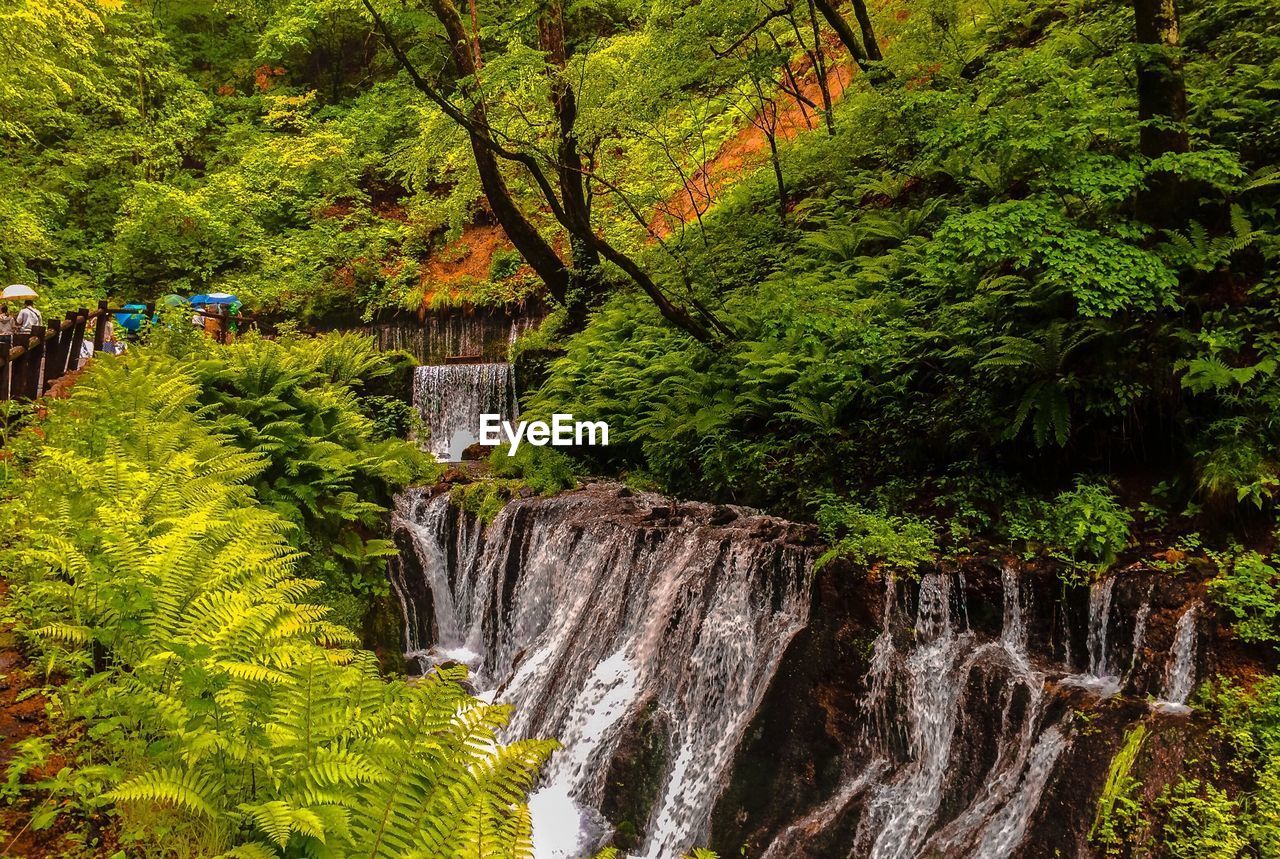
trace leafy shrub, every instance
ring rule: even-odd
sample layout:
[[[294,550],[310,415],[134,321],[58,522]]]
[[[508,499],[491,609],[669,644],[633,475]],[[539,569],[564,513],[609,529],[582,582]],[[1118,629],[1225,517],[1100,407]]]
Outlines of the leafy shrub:
[[[361,407],[372,420],[371,438],[376,441],[407,438],[420,420],[420,415],[411,405],[400,398],[388,396],[367,396],[360,398]]]
[[[1239,827],[1240,812],[1239,805],[1213,784],[1186,778],[1180,780],[1163,792],[1157,804],[1163,814],[1161,842],[1170,855],[1182,859],[1236,859],[1249,844]]]
[[[1280,492],[1280,471],[1274,459],[1260,451],[1256,438],[1233,436],[1213,445],[1210,449],[1197,452],[1198,486],[1205,498],[1211,502],[1225,501],[1238,503],[1247,501],[1260,510]]]
[[[414,479],[424,479],[440,470],[414,446],[395,434],[389,422],[405,416],[406,408],[390,408],[385,401],[362,400],[360,394],[366,384],[392,372],[392,362],[375,348],[371,338],[355,335],[329,335],[318,338],[288,338],[272,342],[248,335],[225,347],[213,347],[205,340],[190,368],[199,385],[199,397],[214,427],[239,448],[263,455],[267,466],[253,480],[260,500],[300,527],[293,533],[299,547],[309,551],[303,570],[334,588],[366,597],[386,592],[385,559],[395,551],[390,541],[368,536],[381,530],[393,493]]]
[[[1021,506],[1010,517],[1007,527],[1011,537],[1027,541],[1072,564],[1094,564],[1099,570],[1111,566],[1128,543],[1133,518],[1107,486],[1078,480],[1074,489],[1062,492],[1050,502],[1022,501]]]
[[[1090,840],[1107,847],[1118,845],[1126,834],[1135,827],[1141,808],[1140,800],[1136,795],[1141,783],[1130,774],[1147,735],[1146,725],[1138,724],[1126,733],[1123,744],[1110,763],[1107,777],[1098,801],[1095,819],[1089,834]]]
[[[1234,555],[1219,558],[1220,575],[1211,583],[1211,593],[1217,603],[1227,610],[1233,619],[1232,628],[1241,639],[1248,642],[1280,644],[1280,572],[1260,554],[1254,551],[1245,551]]]
[[[509,500],[517,495],[524,483],[518,480],[500,480],[488,479],[453,486],[450,497],[451,502],[464,511],[474,514],[478,519],[486,524],[491,524]]]
[[[397,857],[411,855],[529,855],[530,821],[522,799],[554,744],[547,741],[495,742],[509,710],[471,698],[460,684],[465,671],[435,672],[419,682],[383,681],[372,655],[352,649],[353,635],[329,621],[327,609],[305,601],[317,582],[297,577],[299,556],[290,541],[294,525],[256,497],[252,482],[272,468],[273,445],[243,451],[201,403],[202,388],[196,373],[141,349],[120,360],[97,362],[77,384],[69,401],[51,404],[45,439],[5,513],[13,600],[23,630],[47,666],[69,677],[55,693],[67,716],[85,720],[89,738],[67,768],[97,784],[90,795],[113,801],[130,854],[259,857],[298,855]]]
[[[847,560],[859,565],[879,564],[889,569],[912,571],[932,559],[937,548],[935,538],[936,530],[932,522],[914,517],[890,515],[882,511],[871,511],[857,504],[830,500],[818,507],[817,520],[822,534],[831,546],[818,561],[820,565],[838,559]]]
[[[519,448],[514,456],[508,456],[508,445],[496,447],[487,460],[493,473],[496,477],[517,478],[536,493],[548,496],[577,485],[576,471],[573,461],[566,455],[550,447],[537,447],[526,444]]]
[[[490,281],[501,281],[513,276],[517,273],[523,264],[523,259],[517,252],[501,250],[494,253],[491,259],[489,273]]]

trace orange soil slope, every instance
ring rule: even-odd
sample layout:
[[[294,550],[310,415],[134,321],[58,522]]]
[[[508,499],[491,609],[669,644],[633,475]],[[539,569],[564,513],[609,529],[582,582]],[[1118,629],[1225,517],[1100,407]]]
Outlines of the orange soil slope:
[[[652,238],[665,238],[681,226],[701,217],[727,187],[744,174],[764,164],[769,156],[766,133],[755,122],[749,122],[725,142],[714,156],[685,182],[683,187],[655,210],[649,225]],[[514,251],[499,225],[477,224],[465,227],[459,239],[448,244],[423,265],[420,281],[423,289],[423,308],[428,306],[444,292],[452,298],[460,297],[468,281],[482,281],[488,278],[493,257],[498,251]],[[820,113],[788,93],[778,93],[777,136],[779,140],[789,140],[820,125],[822,120]],[[836,63],[828,71],[828,85],[833,101],[838,101],[852,78],[852,63]],[[814,70],[807,66],[797,74],[803,96],[814,104],[822,105],[821,90]],[[831,57],[841,48],[827,52]]]

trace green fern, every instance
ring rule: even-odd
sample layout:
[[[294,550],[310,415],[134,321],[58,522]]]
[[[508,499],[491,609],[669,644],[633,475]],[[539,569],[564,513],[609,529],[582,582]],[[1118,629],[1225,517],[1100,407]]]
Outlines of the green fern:
[[[101,775],[103,796],[117,806],[124,838],[145,854],[162,831],[166,853],[251,858],[276,855],[522,857],[532,853],[525,796],[555,744],[549,741],[497,742],[509,711],[468,696],[460,670],[438,672],[415,683],[383,680],[375,656],[355,650],[352,633],[330,621],[327,608],[307,601],[318,582],[298,575],[301,556],[291,542],[298,528],[261,502],[250,484],[282,465],[271,458],[299,442],[310,453],[297,474],[322,476],[307,508],[323,522],[366,523],[378,508],[359,499],[350,477],[362,470],[392,474],[396,467],[377,460],[392,448],[348,450],[325,434],[362,433],[367,425],[345,388],[326,389],[364,351],[341,339],[319,342],[314,356],[305,347],[243,344],[186,371],[143,348],[120,360],[97,363],[80,379],[70,400],[52,405],[46,439],[15,498],[23,551],[10,553],[15,608],[43,660],[72,677],[57,693],[69,715],[81,717],[120,768]],[[385,542],[363,540],[341,544],[346,555],[372,565],[389,551]],[[214,397],[192,381],[193,373],[231,386]],[[223,419],[238,408],[256,416],[247,422]],[[229,389],[252,392],[253,406]]]
[[[978,364],[978,368],[1025,381],[1026,385],[1004,434],[1012,439],[1029,423],[1036,444],[1043,447],[1052,441],[1061,447],[1068,442],[1071,426],[1071,412],[1068,394],[1075,380],[1066,366],[1074,353],[1098,335],[1096,331],[1085,329],[1068,332],[1065,325],[1055,323],[1031,338],[1007,336],[998,339],[997,343]]]

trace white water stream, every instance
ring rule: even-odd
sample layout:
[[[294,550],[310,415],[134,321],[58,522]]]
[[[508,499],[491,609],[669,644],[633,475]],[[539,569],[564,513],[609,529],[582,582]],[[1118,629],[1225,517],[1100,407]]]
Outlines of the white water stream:
[[[426,500],[412,490],[400,497],[395,525],[411,537],[431,601],[438,641],[425,650],[412,629],[421,625],[414,606],[405,604],[410,648],[431,661],[466,654],[478,687],[515,706],[509,737],[555,736],[564,747],[552,757],[531,800],[537,859],[568,859],[591,854],[609,832],[597,809],[604,795],[611,756],[644,713],[659,714],[669,731],[662,782],[638,857],[668,859],[705,842],[710,814],[746,725],[756,710],[789,640],[807,621],[809,554],[795,547],[691,521],[649,530],[610,518],[616,499],[587,493],[509,503],[487,530],[450,515],[447,495]],[[667,502],[654,495],[634,499],[642,518],[662,512]],[[414,584],[401,580],[395,587],[406,603]],[[742,513],[747,524],[771,521]]]
[[[1153,708],[1163,712],[1178,713],[1191,712],[1187,702],[1195,685],[1195,649],[1196,627],[1199,605],[1194,603],[1184,611],[1177,621],[1172,651],[1165,675],[1164,693],[1161,699],[1153,704]]]
[[[958,623],[967,616],[953,617],[953,604],[963,603],[963,592],[954,595],[951,575],[925,575],[920,584],[914,628],[914,646],[904,655],[891,654],[893,635],[883,631],[876,645],[868,685],[877,714],[903,713],[908,744],[907,760],[892,769],[872,787],[850,856],[896,859],[925,855],[971,855],[996,858],[1009,855],[1019,844],[1059,755],[1067,746],[1067,736],[1058,724],[1044,725],[1045,677],[1030,667],[1026,651],[1026,615],[1017,572],[1010,565],[1001,572],[1005,606],[1000,640],[984,643]],[[953,761],[967,729],[966,698],[970,675],[977,670],[996,684],[1004,704],[1002,713],[979,730],[999,730],[998,749],[979,790],[951,820],[938,819],[953,771]],[[876,698],[902,689],[904,699],[893,706]],[[886,597],[885,631],[893,629],[892,595]],[[885,725],[872,732],[877,739],[892,736],[896,727]],[[893,756],[893,749],[884,746],[873,760],[878,763]]]

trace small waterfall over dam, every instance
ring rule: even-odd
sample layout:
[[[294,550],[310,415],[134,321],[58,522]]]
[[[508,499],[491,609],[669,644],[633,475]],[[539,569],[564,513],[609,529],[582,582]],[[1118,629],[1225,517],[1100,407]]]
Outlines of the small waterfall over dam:
[[[546,311],[534,307],[529,314],[511,315],[495,310],[455,311],[444,310],[427,313],[420,323],[412,318],[391,322],[381,322],[361,327],[360,331],[374,336],[380,349],[407,351],[421,364],[442,364],[452,358],[464,357],[472,362],[501,362],[507,360],[510,344],[519,336],[537,325]]]
[[[514,371],[508,363],[421,365],[415,370],[413,400],[429,433],[427,447],[438,459],[457,461],[466,447],[478,440],[481,414],[499,414],[504,420],[518,417]]]
[[[552,498],[517,498],[487,526],[453,504],[441,489],[412,489],[399,497],[393,525],[400,555],[391,579],[405,612],[407,652],[424,667],[452,660],[470,665],[477,692],[515,705],[510,736],[555,736],[563,742],[531,798],[538,858],[589,856],[610,838],[629,857],[676,859],[693,846],[708,845],[723,855],[790,859],[1093,856],[1088,837],[1109,759],[1131,725],[1142,719],[1175,726],[1188,717],[1184,701],[1210,655],[1203,580],[1170,582],[1155,570],[1127,570],[1090,585],[1066,585],[1053,571],[978,560],[959,570],[893,578],[831,564],[813,572],[813,530],[740,508],[685,503],[600,484]],[[1155,698],[1179,705],[1152,708]]]

